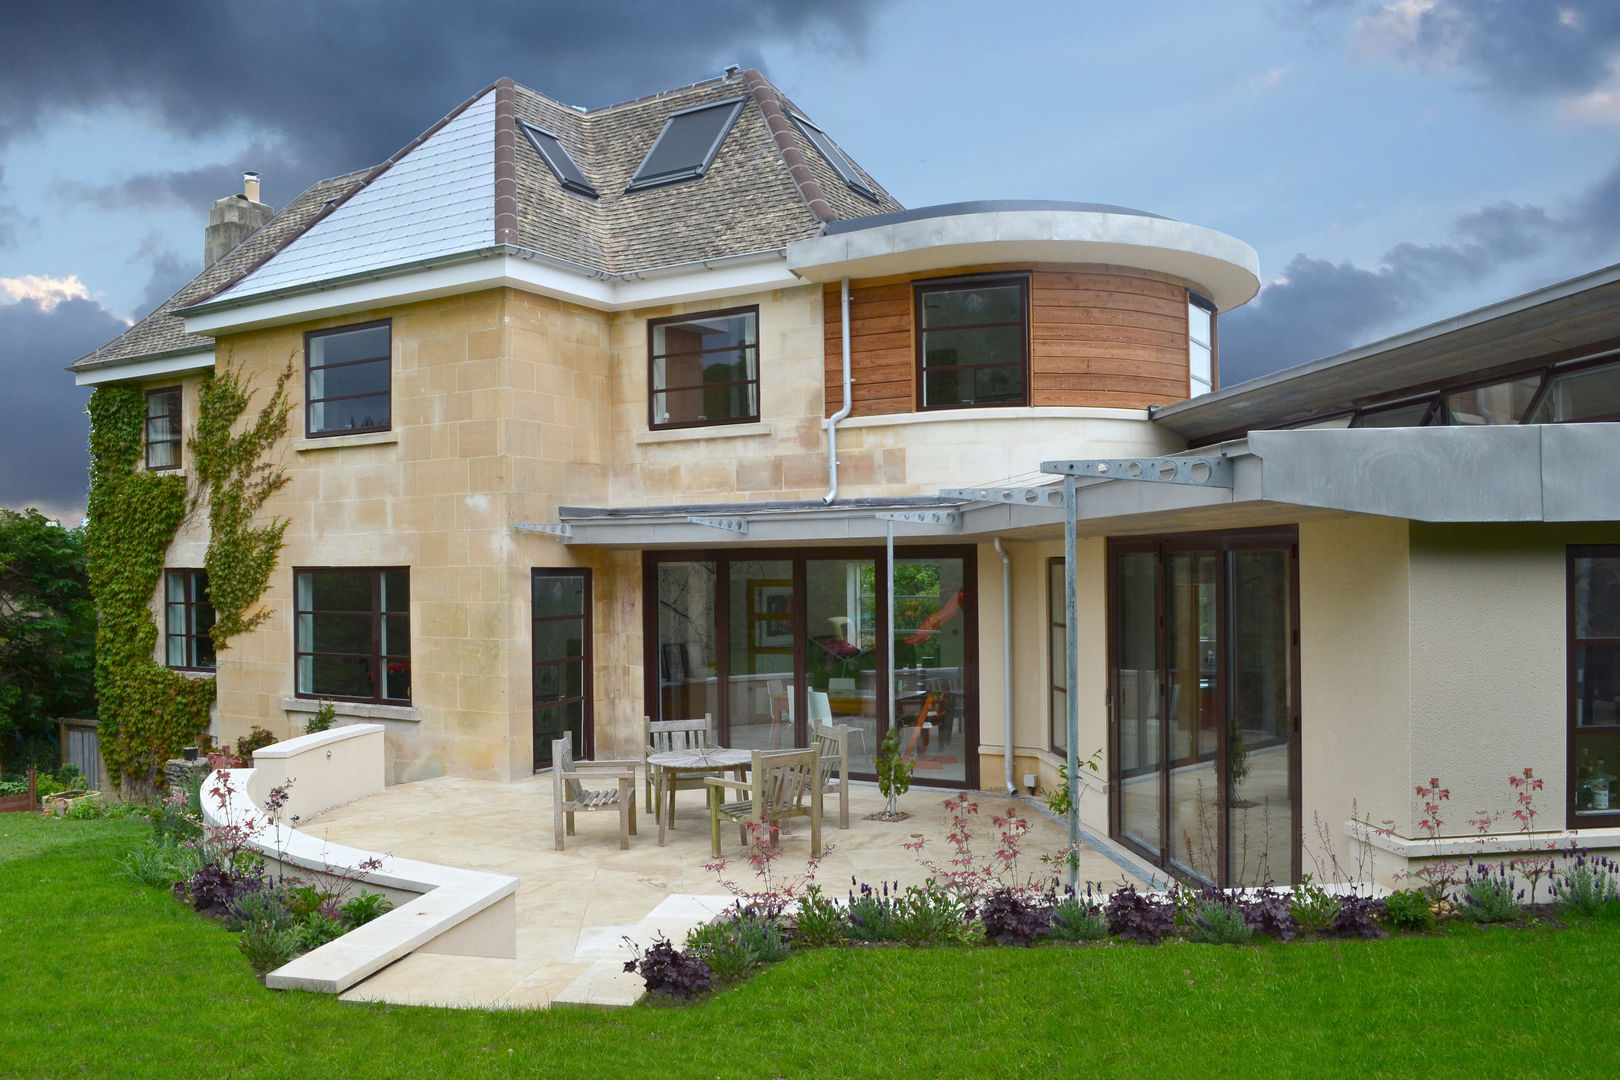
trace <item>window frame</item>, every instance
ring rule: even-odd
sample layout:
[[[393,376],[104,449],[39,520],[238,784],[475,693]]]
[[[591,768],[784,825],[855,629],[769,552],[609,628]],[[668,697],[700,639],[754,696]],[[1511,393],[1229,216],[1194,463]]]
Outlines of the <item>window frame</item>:
[[[1054,710],[1057,694],[1062,693],[1067,701],[1068,688],[1057,685],[1059,678],[1067,679],[1067,652],[1065,652],[1065,665],[1060,671],[1055,661],[1057,633],[1061,632],[1067,635],[1067,611],[1059,609],[1052,603],[1055,583],[1057,594],[1066,594],[1067,580],[1064,555],[1047,558],[1047,583],[1048,631],[1047,651],[1050,670],[1048,680],[1049,748],[1053,753],[1066,755],[1068,748],[1056,737],[1061,726],[1066,739],[1068,718],[1066,707],[1061,717]],[[1057,583],[1052,579],[1057,574]]]
[[[647,320],[647,417],[649,430],[670,430],[705,427],[712,427],[759,422],[761,413],[760,368],[760,325],[758,304],[738,307],[690,313]],[[753,411],[749,414],[725,419],[708,418],[688,421],[658,421],[655,402],[658,394],[665,394],[666,402],[671,389],[668,385],[660,388],[654,382],[655,362],[672,354],[655,352],[655,332],[658,327],[716,318],[728,318],[740,315],[752,316],[753,323],[752,343],[744,347],[753,349],[753,378],[719,385],[732,386],[752,386]],[[693,386],[682,386],[676,389],[685,391],[706,389],[707,384],[700,383]],[[732,350],[737,346],[728,346],[726,350],[711,350],[716,352]]]
[[[386,431],[392,430],[392,319],[386,319],[304,332],[304,432],[306,438],[326,438]],[[317,404],[379,396],[378,390],[362,394],[350,394],[316,398],[311,394],[311,376],[316,368],[310,361],[312,341],[318,338],[378,328],[388,328],[388,348],[382,356],[318,365],[319,370],[356,366],[381,361],[386,363],[386,390],[389,406],[389,423],[365,427],[312,429],[311,410]]]
[[[407,645],[409,649],[411,635],[409,601],[404,612],[384,612],[381,607],[381,585],[383,573],[405,573],[408,586],[411,571],[407,565],[356,567],[295,567],[293,571],[293,670],[294,696],[300,699],[342,701],[391,706],[410,706],[412,697],[383,697],[383,691],[386,686],[386,666],[389,660],[401,658],[401,653],[382,653],[382,621],[387,615],[405,616],[407,627]],[[333,656],[351,658],[362,654],[306,651],[299,648],[299,622],[303,615],[317,616],[321,614],[351,616],[367,614],[355,611],[323,611],[313,608],[306,610],[300,607],[298,583],[302,575],[339,575],[369,575],[371,590],[371,650],[368,655],[378,676],[373,694],[369,697],[349,696],[307,690],[300,685],[300,661],[305,657]],[[412,662],[412,653],[408,651],[403,655],[408,673]]]
[[[930,279],[913,281],[914,387],[916,408],[918,412],[1001,407],[1028,407],[1031,402],[1031,274],[1027,272]],[[1021,290],[1022,395],[1021,399],[966,403],[960,402],[938,405],[929,404],[926,397],[925,336],[928,329],[923,322],[924,296],[934,293],[965,291],[1016,284]],[[935,328],[935,331],[977,329],[1015,325],[1009,322],[1000,322]],[[1012,367],[1011,363],[954,365],[959,368]]]
[[[592,200],[599,198],[599,193],[569,152],[561,137],[554,132],[525,120],[519,120],[518,124],[533,147],[564,189]],[[551,151],[539,136],[553,140],[556,144],[566,162],[567,168],[555,160]],[[570,176],[570,170],[579,176]]]
[[[853,162],[822,129],[798,113],[789,112],[789,117],[798,127],[806,139],[838,174],[851,191],[875,204],[881,204],[880,197],[861,175]]]
[[[1188,321],[1189,399],[1213,392],[1219,388],[1217,352],[1217,326],[1218,310],[1214,302],[1199,294],[1188,290]],[[1196,343],[1207,349],[1208,367],[1203,391],[1195,392],[1195,380],[1192,368],[1192,351]],[[1206,312],[1209,318],[1209,341],[1198,343],[1191,332],[1191,310],[1194,306]]]
[[[582,613],[541,616],[531,600],[530,620],[531,728],[542,705],[536,696],[539,670],[542,666],[558,666],[579,662],[582,669],[580,697],[547,701],[544,707],[553,708],[580,702],[582,737],[574,752],[582,758],[594,757],[594,585],[592,569],[588,567],[535,567],[530,570],[531,594],[535,580],[546,578],[573,578],[581,581],[583,593]],[[541,623],[574,620],[582,620],[582,651],[580,655],[541,660],[539,654],[540,643],[538,629]],[[532,751],[535,773],[555,764],[551,761],[542,762],[544,746],[534,745]]]
[[[649,148],[625,189],[625,194],[700,179],[706,175],[733,128],[748,98],[744,95],[731,99],[699,105],[673,112],[668,116],[662,129]],[[671,131],[677,118],[694,113],[729,108],[729,114],[700,162],[677,170],[666,170],[654,175],[646,175],[645,171],[662,143]]]
[[[217,652],[213,663],[204,664],[198,661],[197,641],[207,635],[211,652],[213,648],[211,633],[214,613],[210,595],[206,599],[198,596],[199,591],[206,594],[208,589],[207,570],[195,568],[164,568],[164,603],[165,617],[164,640],[164,663],[172,670],[211,672],[217,671]],[[180,639],[184,662],[178,665],[170,662],[170,645],[176,639]],[[210,612],[209,628],[197,630],[197,611],[205,606]],[[177,579],[182,581],[183,598],[177,602],[171,598],[170,583]],[[176,632],[171,616],[173,608],[177,603],[182,609],[182,627]]]
[[[184,402],[183,386],[177,385],[146,390],[145,397],[146,411],[143,428],[145,452],[145,467],[147,471],[169,471],[179,469],[182,464]],[[160,396],[173,398],[172,416],[173,434],[171,438],[156,440],[152,439],[152,423],[151,404],[153,399]],[[173,460],[171,464],[153,464],[152,457],[153,447],[160,445],[173,447]]]
[[[1611,786],[1609,813],[1577,813],[1579,756],[1577,752],[1577,734],[1620,737],[1620,716],[1614,724],[1595,724],[1577,727],[1577,656],[1579,648],[1595,645],[1602,647],[1620,647],[1620,637],[1577,638],[1576,615],[1576,561],[1583,558],[1620,559],[1620,544],[1590,544],[1566,546],[1566,731],[1567,756],[1566,767],[1566,829],[1604,828],[1620,826],[1620,791]]]

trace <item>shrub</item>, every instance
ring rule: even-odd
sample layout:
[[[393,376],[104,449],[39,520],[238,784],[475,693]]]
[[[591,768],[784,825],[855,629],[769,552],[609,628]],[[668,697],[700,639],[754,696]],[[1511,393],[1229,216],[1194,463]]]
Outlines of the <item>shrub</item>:
[[[714,981],[728,983],[742,979],[759,967],[785,958],[790,951],[781,927],[776,921],[757,915],[740,912],[734,912],[716,921],[697,928],[689,932],[684,951],[703,960]]]
[[[1375,938],[1387,936],[1377,923],[1383,911],[1383,902],[1378,898],[1368,896],[1351,895],[1340,898],[1335,918],[1326,931],[1328,936],[1346,938],[1354,937],[1365,938]]]
[[[276,743],[278,739],[273,733],[259,725],[253,725],[249,734],[238,739],[236,745],[236,757],[245,762],[250,761],[253,753],[257,750]]]
[[[818,885],[810,885],[797,907],[794,935],[795,941],[812,946],[832,945],[842,943],[848,936],[848,923],[844,912],[836,902],[825,896]]]
[[[1494,871],[1488,866],[1476,867],[1471,864],[1465,872],[1460,891],[1462,899],[1458,909],[1460,916],[1470,921],[1483,924],[1517,921],[1524,913],[1522,889],[1517,889],[1511,870],[1505,865],[1499,865]]]
[[[1244,917],[1250,928],[1256,933],[1263,934],[1275,941],[1284,942],[1292,940],[1298,932],[1298,927],[1292,913],[1290,894],[1269,888],[1265,888],[1251,894],[1243,904]]]
[[[1003,945],[1032,946],[1052,933],[1053,919],[1053,903],[1049,898],[1028,896],[1007,888],[994,890],[980,905],[978,915],[987,939]]]
[[[190,902],[194,910],[220,918],[228,918],[235,908],[237,902],[244,893],[261,890],[265,882],[256,870],[244,871],[215,862],[202,864],[186,881],[175,884],[172,890],[177,899]]]
[[[154,840],[161,843],[167,841],[194,842],[202,838],[199,791],[195,788],[172,790],[160,803],[149,810]]]
[[[1573,860],[1570,868],[1555,880],[1552,887],[1554,900],[1563,914],[1590,917],[1601,914],[1615,906],[1620,899],[1620,869],[1614,861],[1604,856],[1590,856],[1586,852],[1569,852]]]
[[[383,894],[363,890],[342,904],[339,909],[344,927],[350,930],[374,920],[391,909],[394,904]]]
[[[134,880],[150,887],[172,889],[191,878],[201,867],[201,856],[196,848],[180,844],[172,840],[148,842],[130,851],[121,863],[124,873]]]
[[[666,938],[660,936],[644,951],[630,939],[625,939],[634,951],[634,958],[624,964],[624,971],[638,974],[643,978],[648,992],[658,995],[685,998],[692,998],[709,990],[712,980],[710,969],[703,959],[687,952],[676,950]]]
[[[293,932],[301,951],[310,951],[340,937],[345,933],[346,927],[337,919],[322,913],[316,913],[305,918],[294,927]]]
[[[1133,886],[1127,885],[1112,893],[1104,909],[1104,914],[1110,934],[1121,939],[1138,941],[1143,944],[1155,944],[1175,929],[1175,906],[1155,898],[1138,894]]]
[[[865,884],[858,884],[859,893],[851,891],[847,911],[850,938],[865,941],[889,941],[898,940],[898,934],[894,924],[894,906],[889,894],[889,885],[883,883],[880,892]]]
[[[302,922],[317,914],[324,914],[331,918],[338,913],[333,905],[334,897],[331,892],[311,884],[287,884],[282,889],[284,902],[295,920]]]
[[[1088,885],[1087,897],[1083,900],[1070,889],[1053,904],[1050,937],[1055,940],[1066,941],[1087,941],[1104,939],[1108,933],[1108,926],[1099,907],[1091,898]]]
[[[282,966],[298,956],[300,951],[296,928],[279,927],[269,923],[249,925],[238,937],[238,947],[256,974],[261,976]]]
[[[268,888],[260,890],[247,892],[237,898],[231,912],[226,919],[227,927],[234,930],[245,931],[251,927],[258,926],[278,930],[290,930],[297,924],[282,900],[279,890]]]
[[[331,702],[323,700],[318,703],[318,708],[306,723],[305,728],[305,733],[316,733],[330,730],[336,718],[336,710]]]
[[[1320,934],[1328,932],[1333,926],[1338,916],[1341,903],[1340,898],[1314,882],[1309,875],[1305,875],[1300,883],[1294,886],[1290,895],[1289,912],[1300,932]]]
[[[1384,897],[1383,922],[1393,929],[1413,931],[1434,931],[1438,925],[1438,919],[1429,896],[1421,890],[1407,889],[1394,892]]]
[[[894,898],[892,906],[893,925],[896,938],[910,945],[938,944],[964,941],[968,937],[970,915],[966,905],[955,898],[931,878],[925,885],[908,887],[903,894]]]
[[[1188,910],[1187,936],[1191,941],[1208,944],[1245,944],[1252,938],[1254,932],[1247,920],[1244,906],[1236,897],[1217,888],[1206,888],[1199,891]]]

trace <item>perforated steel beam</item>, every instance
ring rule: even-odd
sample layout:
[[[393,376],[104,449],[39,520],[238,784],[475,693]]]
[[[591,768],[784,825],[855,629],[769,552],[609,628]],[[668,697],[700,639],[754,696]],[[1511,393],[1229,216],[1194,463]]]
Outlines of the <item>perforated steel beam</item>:
[[[1061,509],[1063,505],[1063,488],[1056,484],[1047,485],[944,489],[940,493],[943,497],[961,499],[969,501],[1034,506]]]
[[[565,539],[572,537],[572,529],[570,525],[565,523],[539,522],[517,522],[514,527],[520,530],[539,533]]]
[[[687,521],[694,524],[719,530],[740,534],[747,534],[750,529],[746,518],[739,516],[688,516]]]
[[[880,520],[903,523],[938,526],[954,530],[961,529],[962,517],[960,511],[952,509],[900,511],[876,512],[875,517]]]
[[[1042,462],[1040,472],[1065,476],[1118,479],[1208,487],[1233,488],[1233,473],[1231,460],[1221,455],[1202,454],[1124,459],[1090,459]]]

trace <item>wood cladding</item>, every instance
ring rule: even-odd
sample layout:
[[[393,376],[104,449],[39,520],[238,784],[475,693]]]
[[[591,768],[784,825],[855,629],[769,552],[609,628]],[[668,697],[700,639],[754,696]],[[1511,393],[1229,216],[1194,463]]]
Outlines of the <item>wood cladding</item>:
[[[1187,287],[1168,280],[1115,269],[1045,270],[1031,271],[1030,404],[1034,406],[1080,406],[1136,409],[1185,399],[1188,393]],[[854,416],[906,413],[917,409],[914,280],[886,280],[851,286],[850,313]],[[826,415],[830,415],[842,405],[840,289],[836,284],[824,288]],[[983,272],[1005,272],[1009,267],[994,267]]]

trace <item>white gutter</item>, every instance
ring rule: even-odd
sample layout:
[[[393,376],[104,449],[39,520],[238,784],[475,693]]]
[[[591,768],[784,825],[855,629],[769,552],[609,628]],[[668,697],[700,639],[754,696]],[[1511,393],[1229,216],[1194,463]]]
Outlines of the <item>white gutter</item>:
[[[849,305],[850,301],[850,279],[846,276],[841,281],[842,388],[843,392],[843,406],[824,422],[828,433],[828,456],[829,490],[823,499],[823,503],[830,504],[837,498],[838,487],[836,435],[838,423],[848,417],[852,409],[851,338]]]
[[[1017,788],[1014,783],[1014,754],[1012,734],[1012,631],[1011,569],[1010,556],[1004,550],[1000,536],[993,538],[993,547],[1002,560],[1002,607],[1003,679],[1004,750],[1004,782],[1009,796],[1017,794]]]

